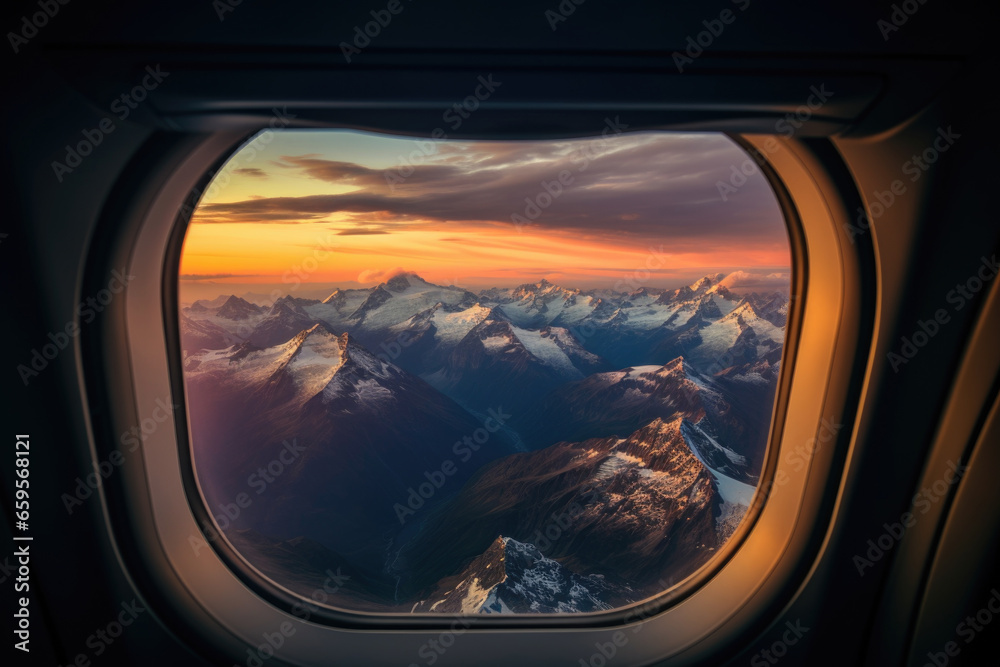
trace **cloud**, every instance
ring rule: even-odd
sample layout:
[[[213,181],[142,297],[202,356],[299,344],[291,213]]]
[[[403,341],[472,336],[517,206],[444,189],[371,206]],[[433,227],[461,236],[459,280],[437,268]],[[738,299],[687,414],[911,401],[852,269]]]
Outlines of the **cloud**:
[[[365,270],[360,272],[357,278],[357,282],[361,283],[380,282],[385,282],[398,275],[406,273],[413,273],[401,267],[398,267],[386,270]]]
[[[243,278],[258,277],[262,274],[241,274],[220,273],[216,274],[180,274],[179,279],[183,281],[199,281],[232,278]]]
[[[299,171],[305,176],[333,183],[385,187],[386,183],[382,172],[354,163],[324,159],[317,154],[309,154],[298,156],[283,156],[275,162],[278,166]]]
[[[738,270],[726,276],[720,283],[731,289],[746,290],[757,289],[762,290],[787,289],[790,282],[790,274],[782,272],[771,272]]]
[[[359,187],[348,193],[269,198],[203,205],[198,212],[198,222],[311,223],[331,215],[356,216],[397,224],[403,219],[445,230],[454,222],[512,226],[512,214],[534,219],[523,231],[562,231],[620,242],[623,238],[660,239],[678,252],[703,252],[719,245],[787,247],[787,236],[778,204],[764,176],[756,174],[723,202],[717,184],[730,182],[731,170],[748,160],[746,153],[727,137],[717,134],[642,134],[579,141],[475,142],[444,145],[391,190],[386,183],[386,171],[348,162],[325,159],[318,154],[283,156],[277,164],[315,179]]]
[[[345,236],[364,235],[379,235],[390,234],[386,231],[377,229],[362,229],[347,229],[338,231],[337,235]]]
[[[253,167],[242,168],[234,169],[232,173],[255,178],[268,178],[268,173],[259,168]]]

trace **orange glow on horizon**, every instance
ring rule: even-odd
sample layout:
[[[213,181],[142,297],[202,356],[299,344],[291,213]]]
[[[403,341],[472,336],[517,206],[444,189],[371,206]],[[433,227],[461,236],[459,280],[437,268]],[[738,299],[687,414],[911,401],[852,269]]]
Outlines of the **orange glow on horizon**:
[[[626,144],[583,163],[574,160],[575,142],[446,143],[425,161],[431,175],[387,187],[385,179],[413,141],[356,132],[276,132],[266,146],[253,147],[253,140],[231,158],[199,204],[185,238],[180,269],[182,285],[308,283],[370,287],[397,270],[413,272],[433,283],[478,286],[510,286],[545,278],[571,288],[611,287],[617,282],[638,276],[650,287],[675,287],[688,282],[692,273],[743,269],[788,270],[791,254],[777,207],[759,197],[750,208],[741,201],[719,202],[713,174],[689,185],[691,174],[707,174],[703,162],[725,174],[725,165],[744,154],[722,135],[639,136],[618,140]],[[533,223],[519,227],[504,217],[520,211],[525,194],[532,195],[559,173],[570,173],[573,186]],[[653,187],[651,178],[667,179]],[[643,150],[649,157],[631,159]],[[754,196],[748,185],[742,194]]]
[[[702,267],[788,267],[789,249],[761,244],[760,248],[733,247],[707,249],[672,248],[669,242],[637,241],[627,246],[608,238],[588,238],[567,232],[526,228],[519,234],[512,225],[488,227],[452,223],[447,229],[422,227],[390,233],[363,235],[338,235],[327,222],[296,225],[273,225],[246,223],[192,224],[185,241],[181,264],[181,276],[213,276],[216,282],[275,283],[293,276],[302,282],[378,284],[381,276],[398,269],[415,272],[431,282],[442,284],[472,283],[501,286],[528,282],[538,276],[549,278],[589,276],[589,282],[606,278],[609,286],[628,273],[652,271],[650,285],[677,280],[672,276]]]

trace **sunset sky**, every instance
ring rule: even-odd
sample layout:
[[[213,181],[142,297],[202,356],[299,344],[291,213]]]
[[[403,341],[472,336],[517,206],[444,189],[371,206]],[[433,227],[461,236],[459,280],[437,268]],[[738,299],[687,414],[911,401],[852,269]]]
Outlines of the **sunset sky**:
[[[401,270],[416,272],[431,283],[460,285],[469,289],[520,284],[546,278],[567,287],[609,287],[638,273],[650,287],[674,287],[710,272],[749,269],[765,273],[787,271],[790,260],[787,235],[779,207],[765,179],[756,173],[724,202],[716,182],[729,182],[732,170],[745,162],[748,156],[727,137],[709,134],[645,133],[572,140],[500,142],[419,140],[339,130],[286,130],[259,135],[238,151],[215,179],[198,206],[185,241],[181,269],[181,292],[201,299],[243,288],[289,292],[317,286],[370,287]],[[526,218],[527,198],[541,204],[531,224],[518,226],[511,219],[515,213]],[[561,174],[566,186],[552,198],[543,184],[555,190]]]

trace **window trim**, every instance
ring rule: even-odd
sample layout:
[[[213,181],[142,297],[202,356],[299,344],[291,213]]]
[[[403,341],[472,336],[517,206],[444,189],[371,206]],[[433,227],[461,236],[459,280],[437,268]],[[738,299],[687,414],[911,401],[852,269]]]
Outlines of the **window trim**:
[[[122,378],[135,390],[132,396],[132,424],[139,422],[133,416],[143,414],[142,405],[148,406],[158,396],[153,384],[161,390],[159,395],[176,396],[180,370],[176,322],[176,262],[179,258],[179,245],[187,228],[166,212],[179,210],[198,188],[206,185],[211,165],[223,165],[242,141],[234,142],[234,135],[211,135],[194,142],[198,147],[188,153],[184,169],[166,170],[161,165],[156,182],[147,182],[145,191],[132,195],[133,201],[146,204],[129,211],[134,234],[105,255],[102,266],[118,265],[107,261],[113,257],[129,259],[129,271],[144,273],[148,277],[151,270],[160,269],[157,281],[144,280],[129,286],[123,308],[108,309],[106,318],[118,318],[127,346],[116,349],[103,348],[100,361],[94,360],[100,370],[116,365],[116,371],[128,370]],[[229,544],[211,540],[213,560],[209,568],[206,561],[196,562],[209,554],[196,557],[194,562],[183,553],[184,548],[190,551],[185,539],[178,552],[177,540],[164,537],[171,533],[177,538],[176,524],[183,524],[198,530],[198,507],[212,521],[210,513],[202,502],[191,503],[188,494],[183,494],[184,506],[180,505],[176,493],[162,487],[168,475],[174,482],[187,475],[193,479],[193,470],[182,462],[182,445],[186,453],[187,424],[182,406],[177,413],[177,429],[173,434],[167,429],[156,430],[142,445],[142,467],[132,466],[120,476],[131,485],[145,489],[149,496],[148,530],[136,536],[154,542],[179,579],[188,581],[181,585],[184,595],[194,600],[221,625],[229,626],[232,633],[252,639],[277,627],[276,623],[260,625],[222,616],[218,610],[231,606],[224,603],[240,596],[244,605],[268,605],[262,612],[277,613],[311,634],[320,633],[307,644],[314,648],[323,632],[333,632],[342,642],[346,635],[363,637],[366,633],[350,632],[362,627],[366,629],[395,630],[397,635],[412,635],[412,650],[406,654],[411,657],[423,638],[429,637],[427,630],[446,630],[454,625],[454,617],[447,615],[415,615],[398,624],[399,616],[380,613],[371,614],[374,623],[352,624],[363,612],[348,612],[350,618],[336,619],[348,623],[337,627],[323,624],[318,616],[311,618],[309,623],[303,622],[288,614],[289,605],[303,598],[289,592],[277,598],[268,597],[267,587],[275,587],[268,579],[258,582],[235,573],[220,550]],[[844,205],[844,199],[855,195],[841,178],[838,184],[816,155],[829,145],[824,141],[813,140],[810,145],[790,140],[778,140],[778,151],[764,151],[764,140],[770,137],[744,137],[736,138],[744,148],[751,147],[769,158],[762,166],[784,208],[793,246],[793,292],[801,295],[804,282],[813,270],[814,253],[804,251],[809,245],[809,229],[816,225],[813,235],[822,236],[818,221],[814,220],[803,226],[792,211],[805,207],[811,216],[826,217],[825,233],[829,244],[832,234],[835,262],[827,258],[826,264],[838,270],[823,278],[836,301],[838,296],[842,307],[844,293],[849,289],[856,294],[863,292],[859,288],[868,282],[862,272],[864,262],[857,257],[871,250],[870,245],[860,244],[848,249],[840,222],[849,218],[845,214],[852,207]],[[641,660],[663,658],[663,650],[670,650],[672,654],[687,653],[693,650],[699,640],[727,625],[732,625],[731,620],[751,606],[769,577],[761,577],[739,604],[730,603],[716,608],[727,610],[727,615],[709,615],[707,626],[697,613],[691,613],[697,601],[706,597],[703,593],[715,582],[721,587],[720,575],[732,570],[732,563],[738,559],[746,561],[748,555],[766,562],[785,559],[794,551],[801,551],[801,544],[796,545],[790,534],[777,555],[761,556],[760,547],[750,544],[762,517],[776,503],[763,503],[759,493],[740,528],[719,554],[679,586],[657,597],[659,611],[649,611],[649,605],[643,605],[645,622],[650,624],[664,622],[668,625],[668,635],[683,640],[672,649],[668,649],[660,642],[644,648],[643,652],[654,651],[654,655],[635,656]],[[495,633],[481,632],[491,628],[551,630],[546,636],[556,635],[569,638],[579,645],[583,655],[591,655],[595,641],[607,641],[622,626],[636,628],[635,605],[608,612],[559,616],[544,615],[489,618],[475,621],[475,629],[467,631],[477,637],[500,636]],[[786,416],[796,385],[792,376],[802,354],[800,347],[801,323],[809,312],[810,301],[819,304],[820,298],[806,300],[798,299],[790,310],[782,368],[772,421],[772,431],[762,481],[772,478],[780,458],[779,433],[782,439],[789,437],[790,421]],[[871,339],[870,327],[864,329],[861,317],[856,323],[842,317],[838,321],[839,340],[828,330],[825,341],[831,348],[828,356],[836,357],[836,352],[843,348],[843,366],[856,368],[863,359],[857,358],[855,347],[866,352],[865,342]],[[824,456],[812,459],[804,474],[795,478],[804,501],[806,479],[817,469],[817,474],[841,473],[832,453],[844,451],[852,429],[844,428],[836,440],[835,446],[823,451]],[[483,639],[491,655],[501,655],[508,643]],[[129,421],[123,413],[129,411],[123,407],[119,414],[109,416],[113,422],[125,427],[110,432],[125,432]],[[841,411],[820,410],[821,414],[838,412],[850,415],[848,396],[846,391]],[[148,305],[152,294],[161,306],[158,319]],[[790,532],[797,519],[803,519],[801,506],[795,508],[793,520],[787,525]],[[784,184],[792,174],[795,178],[796,188],[787,191]],[[578,633],[571,632],[583,628],[592,629],[581,642]],[[798,425],[800,432],[816,431],[818,424],[814,423],[811,428]],[[246,617],[249,613],[237,606],[235,618]],[[564,647],[552,655],[554,660],[567,654]],[[120,223],[120,212],[111,215],[110,223]],[[120,387],[106,387],[110,394],[123,393]],[[200,569],[212,569],[211,577],[196,573]],[[821,378],[833,374],[835,365],[820,374]],[[94,368],[87,376],[93,378],[103,374]],[[628,646],[639,650],[641,642],[633,640]],[[220,597],[215,589],[226,588],[229,593]],[[789,484],[777,489],[771,488],[771,493],[784,492]],[[298,653],[290,647],[299,643],[288,642],[288,653]],[[824,393],[819,407],[829,399],[829,393]],[[160,473],[154,476],[148,474],[149,466]],[[91,265],[101,266],[102,260],[95,258]],[[706,577],[703,572],[710,567],[713,575]],[[290,657],[290,659],[309,661],[308,657]],[[849,335],[844,329],[860,330],[861,336],[855,331]],[[134,527],[136,516],[126,521]],[[152,290],[150,282],[160,283]],[[772,575],[778,564],[772,563]],[[126,489],[123,496],[128,497],[130,491]],[[255,624],[259,631],[249,630]],[[648,633],[641,638],[645,638],[657,633]],[[842,166],[837,158],[834,166]],[[196,181],[193,173],[201,177]],[[808,256],[809,264],[803,261]]]
[[[756,493],[741,523],[723,546],[706,562],[675,585],[648,599],[608,611],[558,615],[552,614],[497,616],[487,616],[475,625],[482,628],[609,627],[630,623],[641,608],[644,615],[654,615],[691,595],[731,559],[753,527],[767,499],[766,494]],[[292,613],[304,598],[263,574],[226,538],[210,510],[196,474],[186,413],[186,400],[177,400],[183,407],[176,413],[178,445],[185,488],[191,509],[200,526],[211,525],[218,539],[209,539],[203,530],[201,537],[245,584],[278,608]],[[206,173],[185,202],[169,240],[163,275],[164,316],[173,395],[185,398],[179,325],[179,269],[190,218],[185,212],[194,211],[215,174],[258,135],[254,134],[239,143],[229,155]],[[412,614],[358,611],[317,605],[320,609],[311,616],[315,622],[340,627],[363,629],[404,629],[413,627],[447,629],[451,622],[451,615],[434,613]],[[800,299],[791,299],[780,373],[770,424],[764,460],[757,489],[771,485],[777,461],[777,447],[773,441],[784,420],[802,309],[793,305]],[[804,295],[807,260],[803,243],[801,222],[787,191],[765,163],[765,173],[784,216],[792,257],[790,295]],[[748,145],[730,135],[731,140],[749,156]]]

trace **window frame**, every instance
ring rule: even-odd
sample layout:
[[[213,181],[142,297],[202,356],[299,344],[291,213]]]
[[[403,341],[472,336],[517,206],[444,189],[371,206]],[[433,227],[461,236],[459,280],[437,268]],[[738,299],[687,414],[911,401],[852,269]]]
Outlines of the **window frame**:
[[[800,528],[831,517],[833,484],[808,484],[809,478],[837,479],[853,429],[850,380],[862,370],[871,336],[871,314],[841,314],[827,329],[803,327],[809,316],[822,321],[821,307],[838,302],[843,312],[848,294],[863,296],[872,283],[869,240],[849,245],[842,229],[857,193],[845,177],[842,163],[825,140],[798,141],[758,135],[732,137],[746,150],[755,151],[784,211],[792,249],[793,295],[766,459],[759,486],[770,486],[767,503],[759,492],[737,531],[706,565],[650,603],[590,614],[477,617],[468,640],[449,653],[449,661],[475,643],[474,654],[501,656],[512,647],[495,629],[547,631],[544,653],[555,662],[568,653],[590,656],[596,641],[613,641],[614,632],[629,628],[634,639],[621,649],[632,662],[695,654],[702,639],[721,631],[736,637],[754,623],[752,611],[781,603],[805,573],[801,556],[819,548]],[[175,412],[175,429],[156,429],[141,445],[142,456],[129,459],[119,478],[122,500],[143,492],[149,501],[117,521],[118,538],[133,537],[146,547],[139,560],[148,568],[150,552],[169,565],[176,578],[152,583],[199,607],[245,646],[287,620],[305,640],[286,643],[278,653],[289,660],[307,662],[323,657],[322,647],[334,640],[342,646],[348,637],[354,659],[367,660],[365,637],[373,631],[391,631],[396,644],[411,646],[393,661],[412,659],[423,640],[454,628],[456,616],[324,611],[303,621],[289,613],[303,598],[276,585],[247,564],[226,540],[210,540],[211,549],[193,557],[186,536],[201,535],[201,521],[215,522],[202,501],[191,464],[180,358],[177,300],[177,269],[188,216],[212,176],[246,140],[244,135],[218,134],[189,137],[170,156],[155,162],[138,192],[122,193],[122,209],[105,212],[108,224],[129,220],[129,231],[103,253],[92,253],[91,267],[125,266],[143,278],[128,285],[123,305],[108,309],[103,318],[124,345],[99,344],[88,378],[119,379],[92,387],[114,396],[110,432],[123,433],[165,395],[181,405]],[[784,484],[772,485],[788,441],[805,442],[819,434],[820,422],[809,414],[844,424],[829,447],[822,448]],[[821,392],[800,389],[794,374],[800,364],[848,389],[837,393],[829,380]],[[773,533],[780,537],[782,521],[787,529],[775,545],[761,544]],[[641,624],[660,626],[660,632],[636,633]],[[767,513],[784,504],[780,518]],[[102,499],[110,508],[115,491]],[[726,614],[706,613],[706,609],[725,610]],[[94,337],[109,329],[94,328]]]

